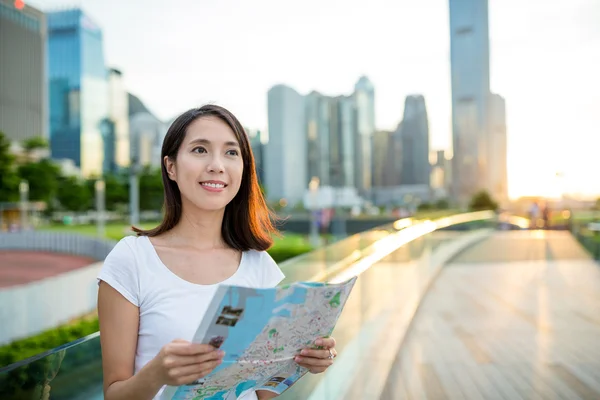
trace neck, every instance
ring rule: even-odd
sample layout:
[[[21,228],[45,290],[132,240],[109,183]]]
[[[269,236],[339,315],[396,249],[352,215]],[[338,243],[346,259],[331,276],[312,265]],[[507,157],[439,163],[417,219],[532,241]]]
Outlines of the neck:
[[[215,211],[211,211],[201,210],[187,204],[183,204],[181,217],[179,222],[171,231],[173,241],[182,244],[201,249],[213,249],[227,247],[223,240],[221,231],[224,214],[224,209]]]

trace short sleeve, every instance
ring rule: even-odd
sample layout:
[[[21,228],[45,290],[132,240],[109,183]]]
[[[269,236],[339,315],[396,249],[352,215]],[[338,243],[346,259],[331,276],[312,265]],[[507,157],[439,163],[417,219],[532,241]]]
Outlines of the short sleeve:
[[[262,281],[262,286],[265,288],[269,288],[276,287],[285,277],[285,276],[277,264],[273,259],[270,254],[263,250],[261,259]]]
[[[140,303],[140,284],[139,271],[133,249],[129,241],[136,238],[125,237],[119,241],[108,255],[105,260],[98,276],[98,283],[104,281],[120,293],[124,297],[134,305],[139,307]]]

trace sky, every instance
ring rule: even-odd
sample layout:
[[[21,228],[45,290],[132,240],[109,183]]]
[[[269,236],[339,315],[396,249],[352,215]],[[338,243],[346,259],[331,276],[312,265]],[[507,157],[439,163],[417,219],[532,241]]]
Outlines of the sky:
[[[72,6],[81,7],[103,30],[105,55],[108,65],[122,70],[127,90],[136,95],[160,118],[168,120],[187,109],[210,101],[228,107],[249,129],[267,129],[267,91],[272,85],[284,83],[304,94],[315,89],[327,95],[350,94],[359,76],[366,75],[374,82],[376,93],[376,124],[379,129],[394,129],[402,117],[405,97],[410,94],[424,94],[428,111],[431,150],[451,148],[451,125],[448,0],[305,0],[298,2],[275,0],[77,0],[67,3],[63,0],[37,0],[26,2],[45,11]],[[529,195],[554,196],[564,192],[582,195],[600,194],[600,180],[594,176],[595,162],[600,156],[600,11],[599,0],[489,0],[491,90],[503,96],[507,104],[508,162],[509,196],[514,197]]]

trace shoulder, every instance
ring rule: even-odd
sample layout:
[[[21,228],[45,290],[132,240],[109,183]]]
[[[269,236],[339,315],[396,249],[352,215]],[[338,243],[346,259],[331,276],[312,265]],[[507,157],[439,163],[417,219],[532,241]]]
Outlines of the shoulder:
[[[121,257],[129,257],[134,256],[140,246],[142,241],[148,239],[144,237],[130,236],[126,236],[117,242],[116,244],[106,257],[107,260],[113,259]]]
[[[102,267],[98,275],[98,281],[104,281],[121,293],[126,298],[135,305],[139,307],[140,299],[140,270],[138,260],[138,254],[140,254],[140,248],[143,244],[145,237],[128,236],[119,241],[113,248],[104,260]]]
[[[261,287],[268,288],[277,286],[285,277],[285,276],[277,264],[268,252],[266,251],[249,250],[244,253],[246,268],[252,271],[253,274],[256,274]]]

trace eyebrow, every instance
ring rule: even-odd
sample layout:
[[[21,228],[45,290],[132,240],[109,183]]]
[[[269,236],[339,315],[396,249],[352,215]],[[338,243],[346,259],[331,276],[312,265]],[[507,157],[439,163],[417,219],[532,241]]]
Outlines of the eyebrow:
[[[194,139],[189,144],[189,145],[200,144],[204,144],[209,145],[212,143],[207,139]],[[226,147],[227,146],[231,146],[240,147],[240,145],[236,142],[232,141],[228,141],[224,143]]]

